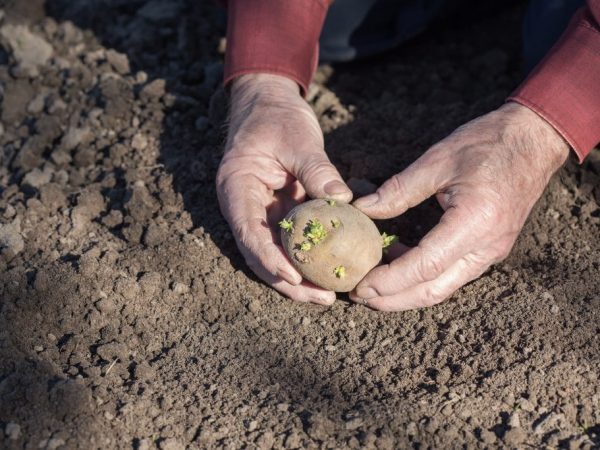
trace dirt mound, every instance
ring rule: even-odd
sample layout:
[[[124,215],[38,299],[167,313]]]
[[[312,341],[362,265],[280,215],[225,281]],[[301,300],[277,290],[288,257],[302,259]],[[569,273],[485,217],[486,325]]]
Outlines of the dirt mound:
[[[222,150],[225,97],[221,91],[223,16],[214,2],[151,0],[56,1],[7,2],[0,26],[1,145],[0,162],[0,448],[317,448],[592,448],[600,445],[600,296],[597,291],[600,271],[600,157],[596,151],[582,167],[571,163],[554,180],[535,210],[510,258],[434,309],[382,315],[340,299],[331,309],[292,303],[258,281],[245,266],[217,206],[213,181]],[[325,130],[328,151],[345,178],[354,178],[357,188],[369,189],[414,160],[430,145],[458,125],[499,105],[519,80],[518,33],[521,10],[515,8],[467,27],[442,27],[381,58],[358,64],[322,68],[308,96]],[[430,201],[385,226],[414,244],[438,219],[441,211]]]

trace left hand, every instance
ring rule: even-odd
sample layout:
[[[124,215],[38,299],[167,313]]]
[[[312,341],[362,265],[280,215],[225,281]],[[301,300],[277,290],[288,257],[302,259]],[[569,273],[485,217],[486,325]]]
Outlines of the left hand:
[[[358,200],[353,204],[373,219],[388,219],[399,215],[435,194],[445,212],[440,221],[418,244],[387,264],[375,268],[362,280],[350,296],[353,300],[379,310],[396,311],[435,305],[451,295],[454,291],[482,274],[493,264],[507,257],[532,208],[541,195],[553,173],[563,164],[569,154],[569,145],[553,127],[533,111],[519,104],[510,102],[498,109],[466,124],[432,147],[408,168],[389,179],[374,193]]]

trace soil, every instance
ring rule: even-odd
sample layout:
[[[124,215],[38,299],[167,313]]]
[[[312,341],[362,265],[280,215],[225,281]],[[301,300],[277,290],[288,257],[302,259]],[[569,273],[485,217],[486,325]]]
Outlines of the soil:
[[[202,448],[569,448],[600,448],[600,293],[600,155],[595,150],[582,166],[572,160],[554,179],[536,207],[510,257],[438,307],[396,314],[377,313],[341,298],[330,308],[291,302],[260,282],[247,268],[218,209],[213,181],[222,150],[226,97],[220,88],[223,54],[224,17],[215,2],[184,0],[49,0],[5,1],[0,27],[1,144],[0,173],[0,449],[108,448],[165,449]],[[368,189],[408,165],[428,147],[462,123],[500,105],[520,79],[519,32],[523,8],[518,5],[476,20],[442,24],[385,56],[360,63],[321,68],[308,96],[324,128],[329,156],[357,189]],[[414,244],[441,216],[433,200],[382,226]]]

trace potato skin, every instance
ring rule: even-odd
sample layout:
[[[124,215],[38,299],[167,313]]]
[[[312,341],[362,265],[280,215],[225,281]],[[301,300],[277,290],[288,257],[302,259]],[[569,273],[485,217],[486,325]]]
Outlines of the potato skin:
[[[374,222],[367,216],[356,208],[348,204],[317,199],[300,204],[289,212],[285,219],[293,222],[292,230],[281,229],[281,236],[283,247],[293,264],[306,279],[323,288],[339,292],[348,292],[355,288],[365,275],[382,260],[382,238]],[[327,233],[326,237],[307,251],[300,250],[300,245],[307,240],[304,233],[310,221],[316,219],[324,226]],[[335,269],[340,266],[345,267],[345,275],[341,277],[336,276]],[[339,226],[333,225],[336,220]]]

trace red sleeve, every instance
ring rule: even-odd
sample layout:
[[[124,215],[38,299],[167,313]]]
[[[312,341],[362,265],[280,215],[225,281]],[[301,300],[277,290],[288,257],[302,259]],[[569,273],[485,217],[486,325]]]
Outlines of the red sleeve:
[[[549,53],[508,99],[519,103],[532,109],[555,127],[569,143],[577,154],[580,161],[600,142],[600,0],[587,0],[587,6],[581,8],[574,16],[567,29]]]
[[[250,73],[269,73],[282,75],[297,81],[305,94],[318,62],[318,41],[326,13],[331,0],[228,0],[227,50],[225,58],[224,81],[225,85],[237,76]]]

